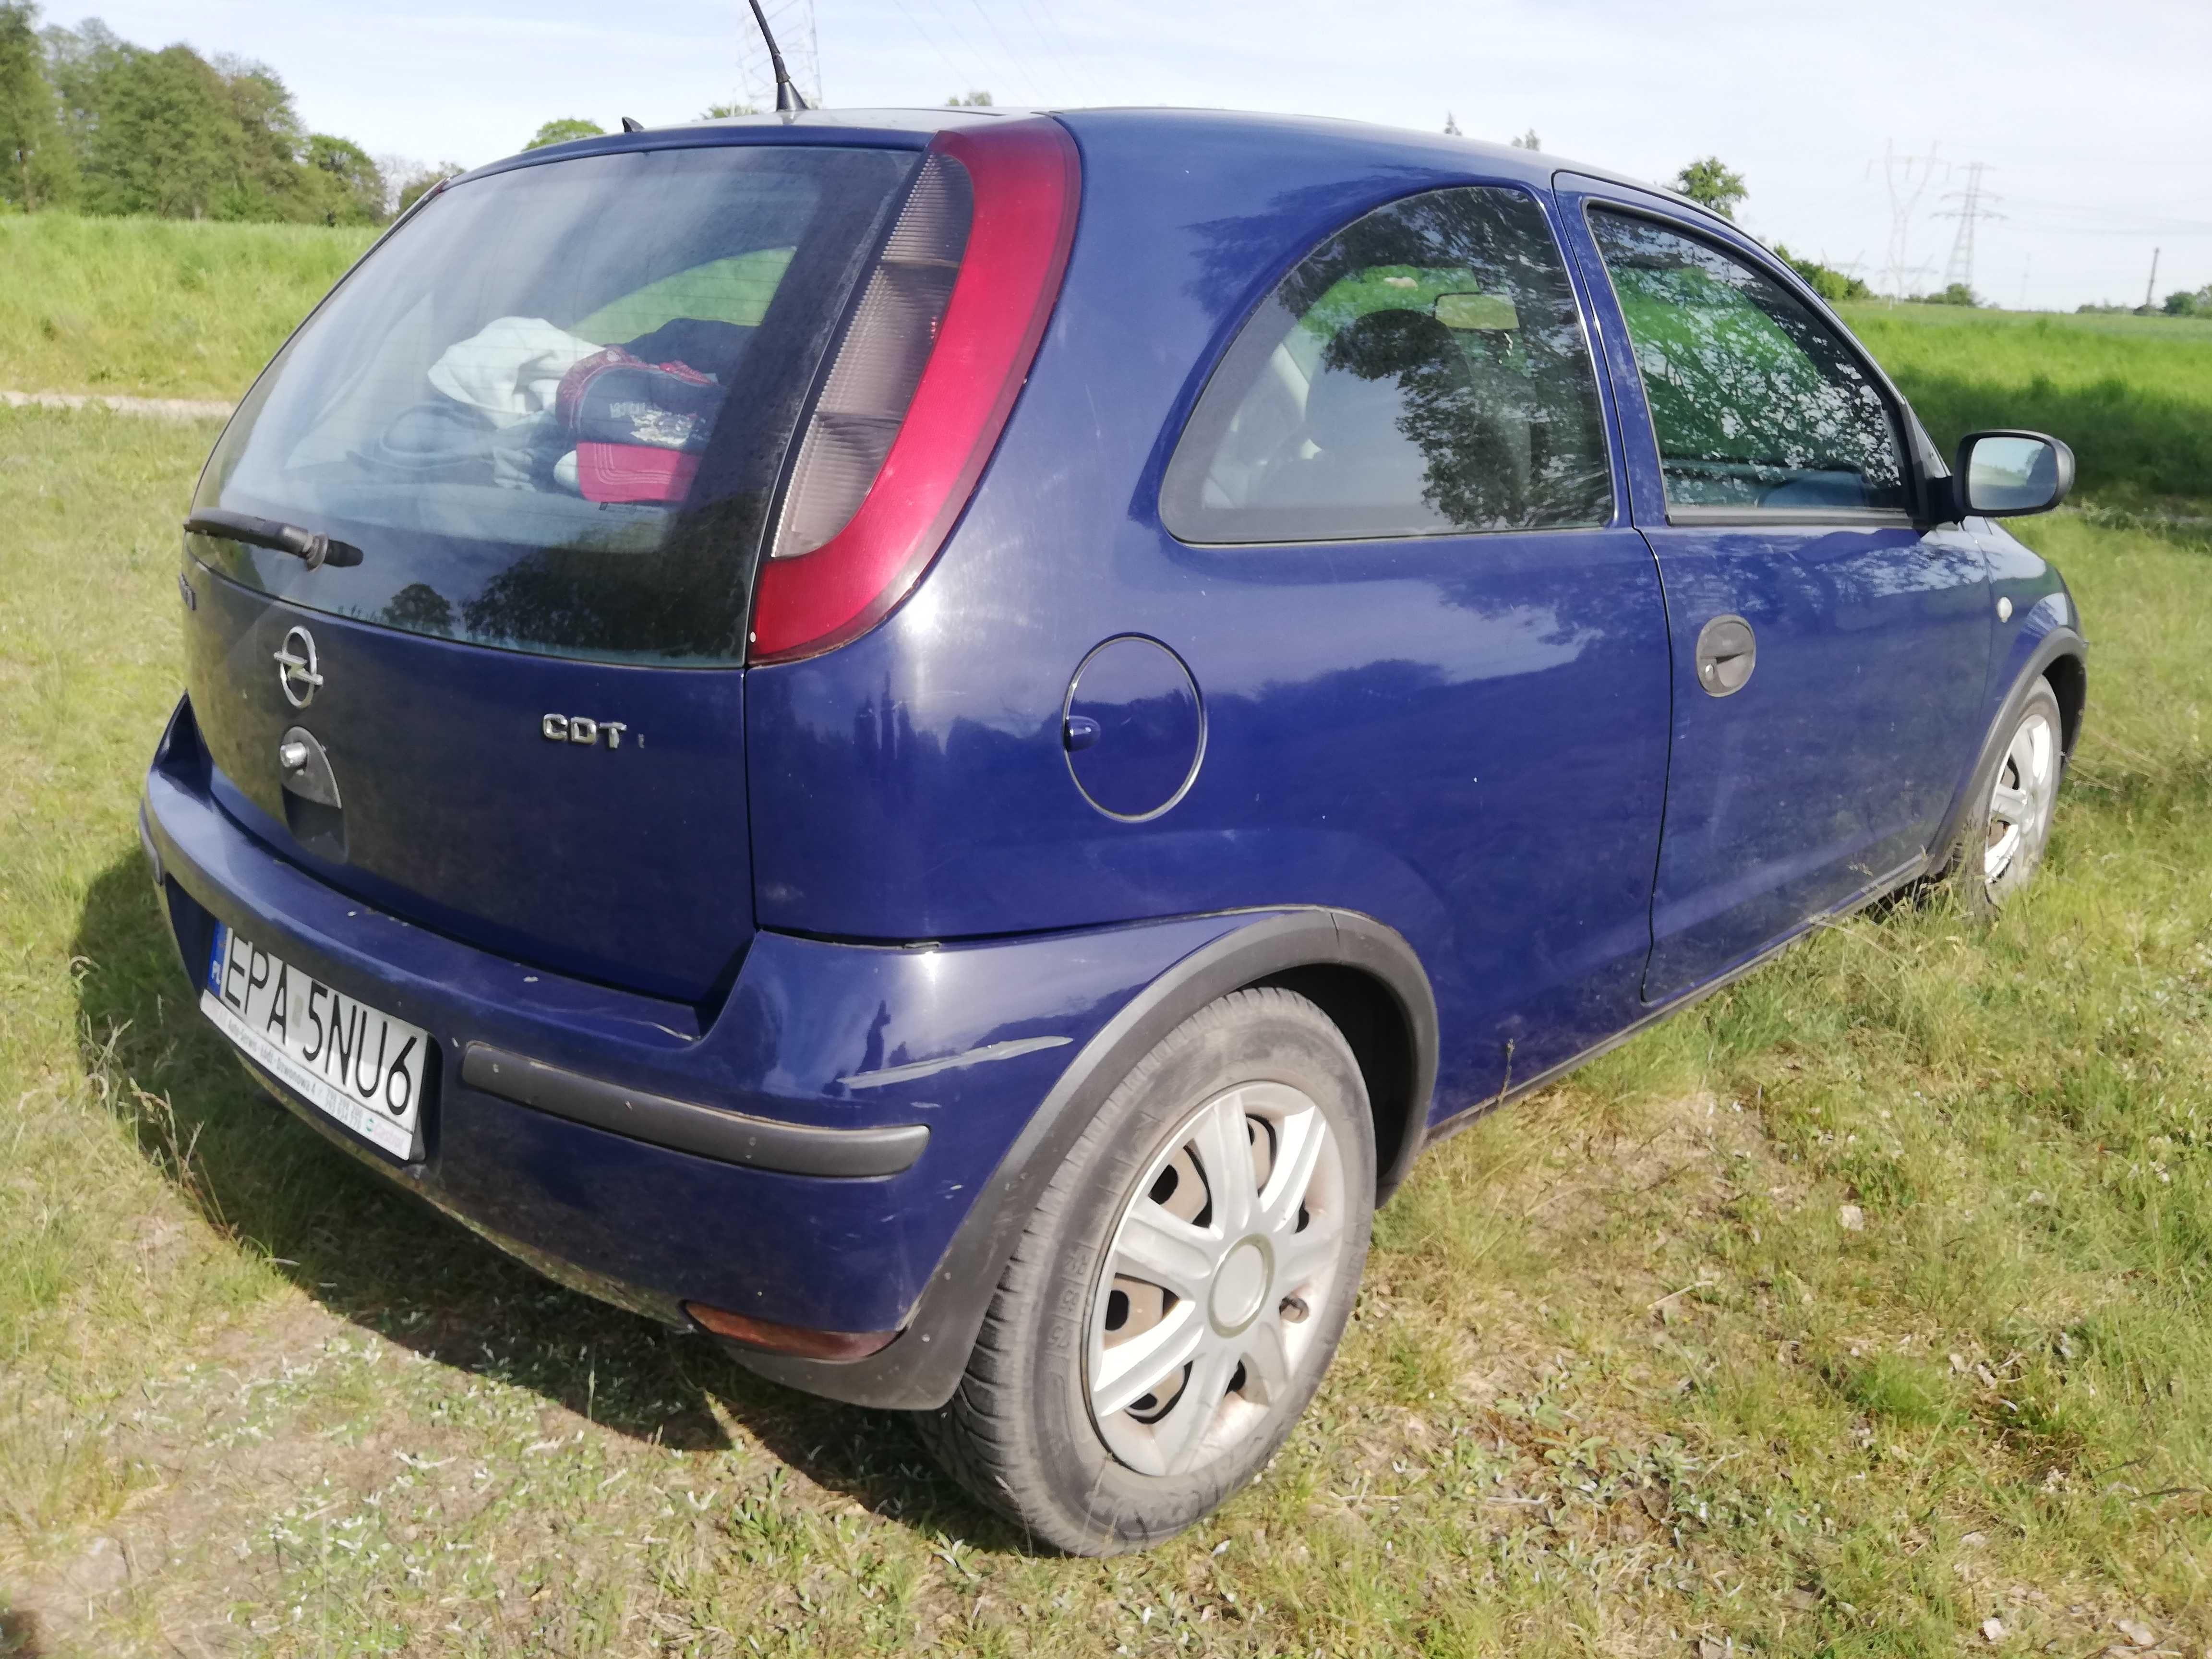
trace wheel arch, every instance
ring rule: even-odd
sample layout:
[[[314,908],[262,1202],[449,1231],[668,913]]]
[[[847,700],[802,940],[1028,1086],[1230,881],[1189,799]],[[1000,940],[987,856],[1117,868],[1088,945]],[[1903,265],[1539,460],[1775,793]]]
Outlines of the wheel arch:
[[[2042,670],[2042,677],[2050,682],[2059,703],[2062,718],[2062,748],[2069,761],[2078,741],[2087,702],[2087,666],[2076,640],[2075,650],[2063,650],[2051,657]]]
[[[1929,845],[1929,872],[1939,877],[1954,867],[1959,836],[1978,798],[1988,789],[2002,756],[2004,743],[2023,703],[2037,684],[2048,682],[2061,707],[2062,753],[2070,759],[2081,726],[2087,696],[2086,642],[2074,629],[2060,626],[2049,630],[2034,644],[2017,669],[1987,729],[1972,769]]]
[[[1280,988],[1311,1000],[1334,1024],[1353,1053],[1366,1086],[1375,1131],[1377,1179],[1376,1204],[1386,1202],[1403,1178],[1420,1146],[1428,1096],[1415,1080],[1425,1065],[1413,1018],[1389,983],[1368,968],[1332,963],[1300,965],[1253,981],[1254,988]],[[1434,1057],[1432,1049],[1426,1061],[1430,1087],[1433,1086]]]
[[[750,1350],[736,1355],[750,1370],[817,1395],[865,1406],[919,1410],[939,1407],[957,1389],[998,1283],[1045,1186],[1099,1106],[1134,1064],[1190,1015],[1227,994],[1266,984],[1294,991],[1315,1001],[1346,1036],[1368,1087],[1377,1132],[1378,1201],[1395,1188],[1420,1146],[1437,1069],[1437,1024],[1433,994],[1417,953],[1401,934],[1364,914],[1317,908],[1264,912],[1166,968],[1088,1041],[1062,1073],[988,1181],[921,1296],[900,1338],[866,1359],[835,1364]]]

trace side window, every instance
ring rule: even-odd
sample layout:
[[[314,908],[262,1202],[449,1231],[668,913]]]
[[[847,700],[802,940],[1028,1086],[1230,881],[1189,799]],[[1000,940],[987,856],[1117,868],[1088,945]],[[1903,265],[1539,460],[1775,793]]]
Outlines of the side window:
[[[1850,351],[1825,324],[1778,283],[1717,246],[1645,219],[1600,210],[1590,223],[1624,314],[1655,427],[1668,507],[1903,509],[1906,501],[1899,433],[1886,402]]]
[[[1612,481],[1592,364],[1575,296],[1550,228],[1534,198],[1510,187],[1468,187],[1415,195],[1370,213],[1327,240],[1285,276],[1243,329],[1208,383],[1169,465],[1161,495],[1164,526],[1186,543],[1222,544],[1377,538],[1598,525],[1611,518]]]

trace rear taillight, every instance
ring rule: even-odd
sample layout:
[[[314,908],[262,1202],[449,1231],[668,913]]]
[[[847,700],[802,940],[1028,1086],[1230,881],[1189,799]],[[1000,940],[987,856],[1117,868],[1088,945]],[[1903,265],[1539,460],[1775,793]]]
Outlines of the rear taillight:
[[[851,319],[802,439],[755,599],[750,660],[790,660],[833,648],[872,627],[908,592],[935,556],[979,478],[1026,377],[1062,281],[1074,228],[1080,175],[1073,143],[1055,121],[1034,118],[938,136]]]

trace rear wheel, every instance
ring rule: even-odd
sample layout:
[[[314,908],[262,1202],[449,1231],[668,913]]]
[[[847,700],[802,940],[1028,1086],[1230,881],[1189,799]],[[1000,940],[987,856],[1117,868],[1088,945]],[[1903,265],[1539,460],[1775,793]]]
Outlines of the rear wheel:
[[[1971,908],[1991,914],[2030,881],[2046,849],[2063,762],[2063,723],[2057,698],[2047,681],[2039,680],[2018,709],[1993,772],[1979,788],[1974,808],[1962,830],[1953,872]]]
[[[921,1419],[924,1438],[954,1477],[1045,1543],[1073,1553],[1103,1555],[1147,1545],[1194,1523],[1252,1478],[1281,1444],[1317,1386],[1347,1321],[1366,1251],[1376,1177],[1372,1123],[1358,1066],[1335,1026],[1310,1001],[1280,989],[1241,991],[1207,1006],[1162,1041],[1109,1097],[1051,1183],[1003,1276],[961,1386],[947,1406]]]

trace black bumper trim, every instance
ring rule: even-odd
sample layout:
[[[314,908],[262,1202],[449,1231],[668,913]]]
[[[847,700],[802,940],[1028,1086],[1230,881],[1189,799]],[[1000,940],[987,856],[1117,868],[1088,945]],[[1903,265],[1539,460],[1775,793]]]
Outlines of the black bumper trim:
[[[800,1125],[757,1117],[627,1089],[474,1042],[465,1050],[460,1077],[466,1086],[560,1117],[647,1143],[722,1162],[788,1174],[837,1178],[883,1177],[905,1171],[920,1158],[930,1138],[927,1126],[916,1124],[850,1129]]]

